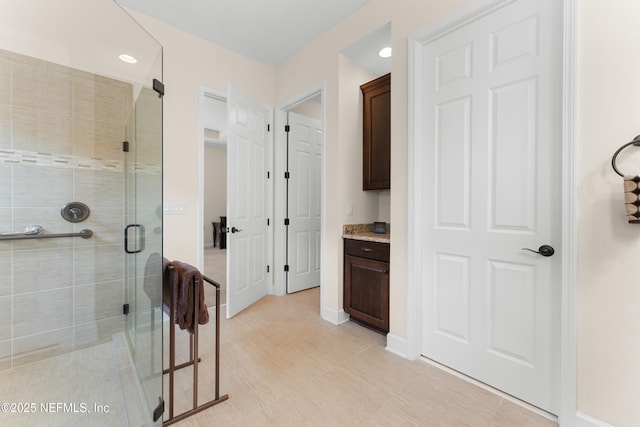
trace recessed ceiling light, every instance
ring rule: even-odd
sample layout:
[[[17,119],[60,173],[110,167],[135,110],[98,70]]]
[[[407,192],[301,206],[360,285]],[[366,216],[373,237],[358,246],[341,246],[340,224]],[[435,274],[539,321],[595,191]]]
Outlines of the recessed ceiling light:
[[[119,59],[125,63],[134,64],[138,62],[136,58],[130,55],[126,54],[121,54],[120,56],[119,54]]]
[[[383,47],[379,52],[379,56],[383,58],[388,58],[392,56],[392,48],[390,47]]]

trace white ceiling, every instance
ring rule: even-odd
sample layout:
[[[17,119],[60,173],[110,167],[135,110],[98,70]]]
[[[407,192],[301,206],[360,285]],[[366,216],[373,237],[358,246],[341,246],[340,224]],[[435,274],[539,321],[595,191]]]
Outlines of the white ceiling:
[[[186,1],[174,0],[115,0],[121,4],[219,45],[268,65],[276,66],[314,39],[331,28],[365,4],[369,0],[190,0]]]
[[[381,76],[390,72],[391,66],[391,58],[381,58],[378,53],[382,48],[391,46],[391,24],[389,23],[365,36],[346,48],[342,50],[342,53],[376,76]]]

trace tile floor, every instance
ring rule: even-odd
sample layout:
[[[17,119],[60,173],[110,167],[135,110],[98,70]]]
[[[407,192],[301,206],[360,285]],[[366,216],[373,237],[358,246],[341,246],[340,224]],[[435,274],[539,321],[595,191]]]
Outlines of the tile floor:
[[[204,248],[204,267],[202,273],[206,275],[217,282],[221,285],[221,300],[223,305],[226,301],[226,249],[212,248]],[[207,285],[205,288],[205,302],[209,308],[210,307],[215,305],[215,291],[213,287]]]
[[[55,426],[99,426],[110,427],[127,425],[125,403],[122,392],[116,357],[112,343],[105,343],[2,372],[0,376],[0,400],[3,404],[0,414],[0,425],[16,427]],[[5,408],[5,402],[13,404]]]
[[[229,394],[229,400],[174,425],[183,426],[403,426],[552,427],[558,424],[422,361],[407,361],[386,351],[384,336],[351,322],[335,327],[319,317],[319,288],[282,297],[268,296],[230,320],[221,319],[221,394]],[[213,321],[201,329],[201,402],[213,398]],[[178,377],[176,414],[188,409],[192,398],[189,387],[191,371],[188,367]],[[182,332],[178,348],[187,351],[186,334]],[[165,390],[165,403],[169,397]]]

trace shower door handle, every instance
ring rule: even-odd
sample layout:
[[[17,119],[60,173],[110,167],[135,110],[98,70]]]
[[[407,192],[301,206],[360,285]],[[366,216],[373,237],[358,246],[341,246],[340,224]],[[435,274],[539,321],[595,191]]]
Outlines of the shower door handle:
[[[139,253],[143,251],[145,246],[144,231],[144,226],[140,224],[131,224],[127,225],[124,231],[124,248],[126,253],[131,254]],[[129,238],[129,234],[131,230],[135,231],[134,239]],[[133,249],[130,249],[129,244],[131,240],[135,241],[135,245]]]

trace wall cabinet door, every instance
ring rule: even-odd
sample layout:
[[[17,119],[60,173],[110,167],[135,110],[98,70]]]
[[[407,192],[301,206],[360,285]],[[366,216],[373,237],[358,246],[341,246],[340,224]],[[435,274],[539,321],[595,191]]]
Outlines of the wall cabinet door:
[[[369,190],[390,189],[390,127],[391,75],[388,74],[360,86],[363,96],[363,190]]]

